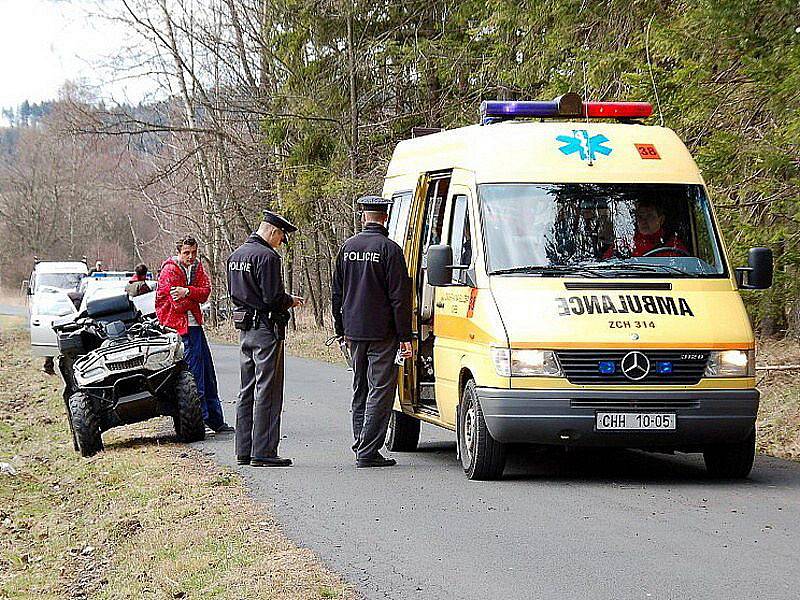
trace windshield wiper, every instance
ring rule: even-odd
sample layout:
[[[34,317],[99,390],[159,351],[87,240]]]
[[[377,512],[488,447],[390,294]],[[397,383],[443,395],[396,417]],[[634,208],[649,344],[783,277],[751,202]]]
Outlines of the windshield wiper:
[[[594,268],[604,268],[607,270],[626,271],[644,273],[666,273],[687,276],[692,275],[681,269],[669,265],[645,263],[631,263],[623,261],[606,261],[601,263],[592,263],[588,265],[582,265]]]
[[[529,265],[495,270],[490,273],[492,275],[513,274],[517,273],[534,274],[545,276],[576,275],[582,275],[586,277],[609,277],[610,275],[603,273],[603,269],[593,265],[550,265],[546,266],[538,265]]]

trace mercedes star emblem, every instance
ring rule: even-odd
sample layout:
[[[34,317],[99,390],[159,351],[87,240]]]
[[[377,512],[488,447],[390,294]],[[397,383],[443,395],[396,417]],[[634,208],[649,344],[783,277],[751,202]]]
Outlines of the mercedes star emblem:
[[[635,340],[634,341],[639,339],[639,335],[636,333],[632,333],[631,336],[631,340]]]
[[[650,362],[646,355],[638,351],[631,351],[623,357],[620,367],[624,375],[630,380],[637,381],[641,380],[649,374],[650,370]]]

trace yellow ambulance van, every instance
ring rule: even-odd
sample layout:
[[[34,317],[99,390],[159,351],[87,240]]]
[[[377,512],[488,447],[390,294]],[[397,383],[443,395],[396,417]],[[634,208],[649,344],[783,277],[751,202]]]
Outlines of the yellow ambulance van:
[[[414,298],[415,356],[399,371],[398,394],[386,442],[391,451],[412,451],[417,447],[421,420],[456,432],[459,458],[469,479],[501,478],[508,450],[519,444],[637,448],[662,452],[702,452],[708,472],[715,477],[746,478],[753,464],[759,395],[755,387],[753,333],[738,290],[769,288],[772,280],[772,256],[769,248],[751,248],[747,267],[731,268],[705,183],[687,148],[670,129],[640,123],[653,109],[646,103],[584,102],[573,92],[549,102],[483,102],[480,124],[426,135],[398,143],[389,165],[382,194],[394,201],[387,226],[391,237],[405,249]]]

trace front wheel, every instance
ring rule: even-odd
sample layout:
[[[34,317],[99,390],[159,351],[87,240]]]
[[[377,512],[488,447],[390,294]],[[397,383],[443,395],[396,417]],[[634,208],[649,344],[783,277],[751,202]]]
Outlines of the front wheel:
[[[754,462],[756,438],[754,429],[748,437],[741,442],[710,447],[705,449],[703,453],[705,463],[708,474],[712,477],[720,479],[742,479],[748,477]]]
[[[498,479],[502,476],[506,460],[506,453],[504,445],[493,438],[487,428],[477,395],[474,381],[469,380],[463,391],[460,407],[458,439],[460,459],[465,473],[470,480],[493,480]]]
[[[418,445],[420,434],[420,421],[399,411],[392,410],[389,422],[386,443],[387,449],[391,451],[412,452],[416,450]]]
[[[205,439],[205,430],[199,396],[194,378],[189,371],[183,370],[176,377],[173,389],[175,400],[177,404],[176,413],[173,417],[174,426],[178,440],[185,443],[199,441]]]
[[[89,457],[103,450],[103,446],[98,416],[95,411],[94,405],[89,397],[85,393],[77,392],[68,397],[69,417],[73,434],[73,439],[82,457]]]

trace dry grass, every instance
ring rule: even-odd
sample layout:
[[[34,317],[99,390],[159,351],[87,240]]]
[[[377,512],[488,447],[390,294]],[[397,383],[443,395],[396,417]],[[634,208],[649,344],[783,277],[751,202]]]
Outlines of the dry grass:
[[[16,291],[5,289],[0,289],[0,304],[22,307],[25,306],[25,296],[18,291]]]
[[[290,325],[287,331],[287,336],[285,344],[286,352],[290,355],[318,360],[331,363],[340,362],[344,365],[344,360],[336,344],[325,346],[326,341],[333,335],[332,328],[328,330],[321,330],[311,321],[307,318],[299,317],[294,328]],[[206,332],[210,340],[217,343],[239,344],[239,333],[233,326],[231,321],[227,321],[216,327],[206,327]]]
[[[22,316],[10,315],[0,315],[0,335],[4,332],[8,333],[23,330],[27,327],[26,318]]]
[[[325,569],[309,550],[299,548],[287,540],[269,514],[249,497],[237,473],[216,466],[199,451],[177,444],[166,419],[114,430],[105,435],[106,451],[90,459],[81,459],[72,449],[56,380],[37,371],[28,355],[25,337],[5,332],[0,338],[0,462],[12,463],[17,475],[0,474],[0,598],[81,598],[132,599],[189,598],[284,599],[355,598],[355,593],[334,574]]]
[[[758,371],[758,387],[762,394],[758,425],[758,446],[760,451],[778,457],[800,460],[800,371]],[[766,341],[759,344],[758,365],[800,365],[800,346],[796,343],[785,341]]]

